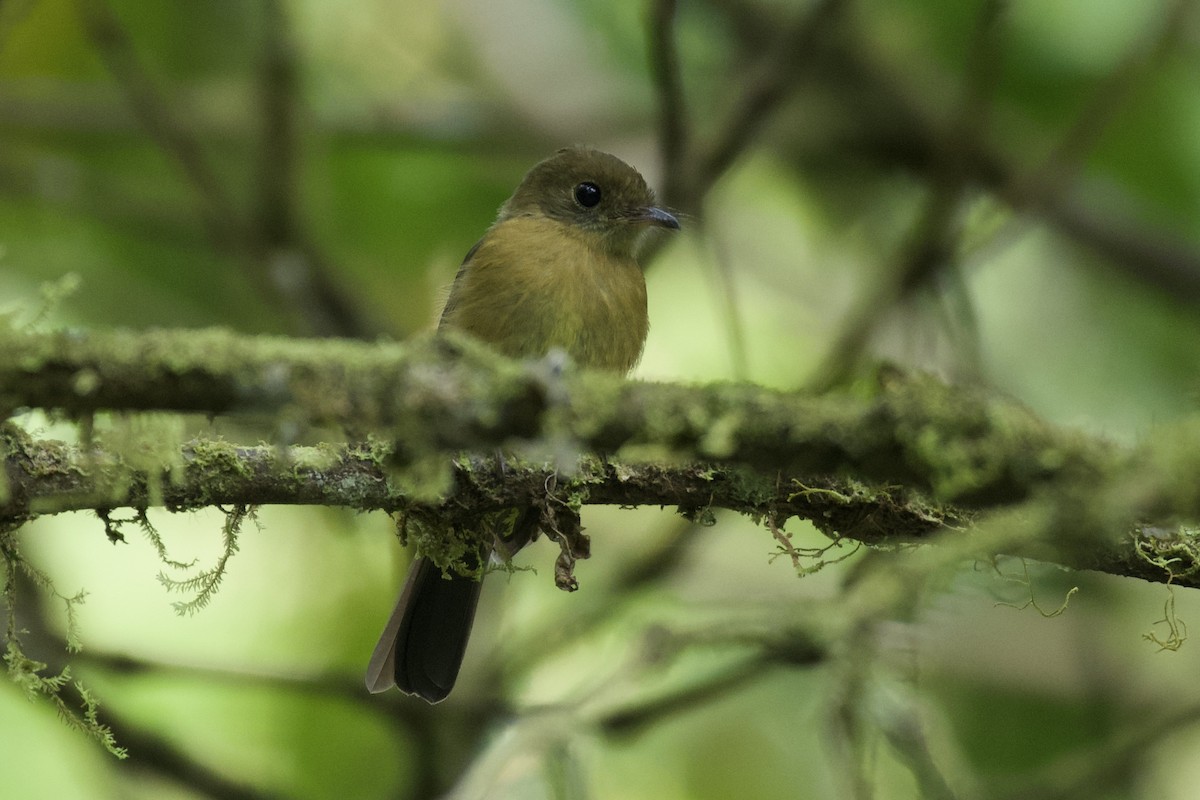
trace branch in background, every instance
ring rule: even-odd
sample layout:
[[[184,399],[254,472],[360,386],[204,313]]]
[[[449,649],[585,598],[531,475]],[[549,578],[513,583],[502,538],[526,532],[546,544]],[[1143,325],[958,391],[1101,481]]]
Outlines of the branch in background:
[[[245,219],[206,158],[200,142],[180,119],[137,55],[130,34],[106,0],[77,0],[85,27],[143,129],[166,156],[177,163],[200,201],[203,224],[215,245],[247,258],[259,288],[277,299],[297,330],[320,335],[372,338],[380,332],[366,320],[355,301],[340,284],[325,256],[302,234],[294,199],[297,194],[298,156],[297,112],[298,98],[298,66],[288,18],[278,0],[265,2],[264,51],[260,84],[263,116],[257,167],[259,195],[258,210],[252,222]]]
[[[652,0],[649,16],[650,62],[651,73],[658,97],[659,122],[658,127],[659,149],[663,167],[663,194],[668,205],[678,202],[689,202],[697,208],[703,204],[703,196],[690,196],[688,167],[694,160],[691,151],[691,124],[688,117],[676,38],[677,0]],[[733,375],[740,380],[748,375],[748,351],[738,299],[738,282],[734,280],[732,262],[722,251],[720,243],[709,238],[714,252],[718,285],[715,293],[721,303],[721,314],[726,329]],[[652,258],[665,241],[658,238],[645,253],[645,258]],[[694,218],[698,228],[703,232],[704,227],[700,218]]]
[[[1044,196],[1024,191],[1022,187],[1009,185],[1009,181],[1019,174],[1019,170],[991,159],[980,158],[974,166],[981,177],[993,177],[992,188],[1016,209],[1039,215],[1062,233],[1095,253],[1129,278],[1193,305],[1200,305],[1200,252],[1193,243],[1164,228],[1140,220],[1128,198],[1118,198],[1106,206],[1091,202],[1085,203],[1077,196],[1066,197]]]
[[[636,736],[658,724],[711,703],[762,677],[775,663],[765,658],[755,658],[727,669],[721,673],[678,686],[673,691],[653,699],[641,699],[624,707],[611,710],[596,721],[602,731],[607,735],[619,738]],[[819,661],[823,654],[818,650],[813,651],[813,662]]]
[[[1154,67],[1161,65],[1180,42],[1182,34],[1190,29],[1189,16],[1194,12],[1192,0],[1174,0],[1164,12],[1156,30],[1143,41],[1136,42],[1099,84],[1072,124],[1044,161],[1016,181],[1022,186],[1014,187],[1014,193],[1053,199],[1067,195],[1077,175],[1111,123],[1127,104]]]
[[[106,721],[118,741],[130,751],[130,757],[122,767],[153,775],[156,779],[170,781],[198,795],[227,800],[269,800],[279,795],[264,789],[254,788],[250,781],[241,781],[225,775],[224,771],[193,756],[187,747],[172,737],[159,734],[123,717],[119,711],[108,708],[105,712]]]
[[[125,654],[99,652],[91,647],[76,652],[48,622],[44,594],[26,578],[17,582],[23,647],[48,664],[49,673],[60,673],[68,664],[90,681],[94,670],[99,670],[107,680],[165,674],[185,685],[189,682],[201,682],[207,685],[270,686],[274,691],[285,685],[290,693],[308,693],[324,702],[365,703],[360,681],[332,675],[316,679],[197,665],[185,666],[132,657]],[[107,705],[102,710],[103,720],[129,754],[121,768],[138,771],[157,780],[173,782],[203,796],[233,800],[256,800],[279,797],[226,775],[221,765],[192,754],[173,737],[138,715],[123,716],[119,705],[115,709]],[[424,703],[396,707],[406,724],[415,725],[428,710]]]
[[[758,135],[766,121],[798,87],[801,74],[816,62],[822,40],[831,35],[831,28],[840,21],[846,3],[842,0],[820,0],[815,7],[803,11],[774,41],[764,54],[748,79],[746,89],[736,101],[713,142],[694,154],[695,172],[687,182],[689,204],[695,206],[713,185],[746,150],[751,140]]]
[[[297,44],[293,40],[290,18],[278,0],[264,0],[263,47],[258,85],[258,93],[262,114],[262,126],[258,156],[256,185],[258,194],[256,227],[268,248],[285,245],[296,240],[298,222],[295,200],[298,188],[299,156],[297,124],[298,84]]]
[[[1079,197],[1049,197],[1027,186],[1029,177],[1046,171],[1016,164],[988,144],[978,143],[967,155],[973,178],[1019,211],[1038,216],[1066,236],[1095,251],[1133,279],[1190,302],[1200,303],[1200,255],[1194,243],[1138,214],[1134,200],[1113,187],[1105,186],[1106,205],[1098,206],[1093,192],[1085,205]],[[937,124],[912,104],[894,75],[863,68],[863,55],[832,36],[822,38],[824,52],[816,68],[839,79],[835,97],[845,101],[864,97],[876,113],[853,111],[855,139],[806,145],[805,152],[819,163],[847,149],[894,167],[928,168],[938,137],[933,134]],[[79,132],[128,133],[122,110],[110,108],[90,90],[45,101],[43,97],[0,97],[2,123],[38,133],[63,129]],[[1170,41],[1154,39],[1142,49],[1131,51],[1122,64],[1130,64],[1127,73],[1120,65],[1094,94],[1093,111],[1081,114],[1075,127],[1086,141],[1085,120],[1097,120],[1100,128],[1113,112],[1124,92],[1136,87],[1138,78],[1162,58],[1161,48],[1169,48]],[[749,52],[761,52],[766,33],[779,30],[778,20],[749,5],[722,3],[710,7],[725,17],[726,30]],[[317,120],[318,134],[338,136],[347,132],[388,141],[423,130],[416,124],[372,117],[369,124],[342,115]],[[1180,35],[1188,26],[1172,22],[1190,3],[1180,0],[1168,9],[1166,26]],[[1071,154],[1092,145],[1067,144],[1076,138],[1070,133],[1062,138],[1060,149]],[[87,213],[110,213],[112,204],[103,201],[86,208]],[[129,220],[145,213],[162,214],[163,208],[130,209]],[[175,235],[176,219],[168,215],[168,234]],[[252,135],[222,128],[213,132],[234,135]],[[17,185],[31,183],[33,176],[19,175]],[[1105,99],[1110,86],[1118,100]],[[504,124],[502,119],[492,119],[489,128]],[[118,201],[132,204],[138,199],[117,197]],[[318,275],[333,275],[328,268],[320,268]],[[91,107],[82,115],[72,110]],[[200,120],[201,129],[214,124]],[[345,335],[357,335],[347,326]]]
[[[366,320],[357,300],[346,291],[326,257],[305,232],[307,226],[298,210],[300,163],[298,121],[300,98],[298,52],[290,17],[280,0],[264,0],[263,49],[259,85],[263,121],[257,160],[258,197],[253,246],[257,252],[252,262],[262,274],[260,283],[271,286],[272,292],[284,301],[293,319],[306,330],[317,335],[371,339],[381,332]]]
[[[774,112],[799,88],[801,75],[819,61],[819,43],[831,34],[831,29],[840,22],[844,3],[839,0],[823,0],[813,8],[804,8],[783,31],[762,38],[772,43],[765,48],[753,67],[744,92],[735,101],[726,121],[707,147],[692,147],[675,39],[676,3],[672,0],[654,0],[650,15],[650,62],[659,102],[659,143],[664,165],[664,192],[667,203],[698,210],[714,184],[747,149]],[[737,300],[737,287],[729,261],[717,254],[718,297],[722,298],[722,314],[728,330],[733,368],[739,377],[745,375],[748,361],[743,326]],[[867,319],[875,320],[875,309],[867,309]],[[866,331],[866,324],[851,327]]]
[[[652,0],[649,16],[650,67],[658,97],[659,145],[664,167],[664,199],[669,205],[691,212],[701,207],[705,195],[758,135],[769,118],[799,87],[801,74],[817,61],[818,45],[840,19],[845,0],[821,0],[815,7],[802,9],[780,33],[774,29],[761,40],[771,42],[765,47],[757,41],[752,52],[759,53],[745,81],[746,88],[735,100],[711,142],[704,146],[697,144],[691,135],[675,37],[676,3],[672,0]]]
[[[1195,246],[1168,229],[1142,220],[1131,197],[1105,189],[1108,204],[1097,204],[1094,192],[1085,203],[1080,192],[1072,192],[1060,183],[1036,178],[1047,170],[1063,172],[1065,182],[1074,170],[1066,162],[1081,163],[1095,141],[1086,131],[1095,126],[1097,136],[1145,71],[1145,64],[1161,59],[1175,40],[1172,28],[1187,29],[1171,23],[1190,10],[1190,4],[1184,1],[1171,9],[1166,23],[1150,41],[1138,45],[1118,64],[1047,162],[1035,170],[1018,164],[985,141],[975,140],[956,144],[972,179],[1019,212],[1035,215],[1065,236],[1090,249],[1135,280],[1193,304],[1200,303],[1200,255]],[[856,141],[843,143],[855,151],[896,166],[928,170],[940,159],[939,150],[948,139],[939,121],[912,101],[893,75],[872,66],[856,51],[845,47],[835,58],[843,63],[839,75],[852,81],[840,91],[843,98],[867,97],[875,105],[885,106],[893,127],[884,129],[877,125],[860,125]],[[1111,88],[1118,96],[1105,98],[1102,90]]]
[[[997,0],[980,7],[977,33],[968,54],[965,87],[954,121],[944,130],[925,119],[924,127],[928,135],[930,195],[924,211],[894,263],[894,268],[882,273],[860,299],[816,373],[811,389],[823,392],[853,377],[873,333],[891,310],[920,290],[930,288],[937,274],[959,269],[950,261],[956,248],[955,214],[961,197],[978,170],[972,168],[972,156],[983,150],[989,139],[986,123],[1001,61],[1000,32],[1004,4]],[[1146,63],[1160,60],[1169,49],[1187,2],[1178,2],[1151,43],[1138,43],[1110,74],[1043,167],[1008,191],[1049,201],[1066,196],[1070,180],[1101,133],[1146,72]],[[967,309],[971,298],[961,289],[958,298],[961,308]],[[949,283],[951,289],[961,282]]]
[[[964,186],[961,178],[946,176],[929,188],[925,205],[907,238],[890,261],[891,267],[882,271],[859,298],[847,316],[837,337],[817,368],[808,386],[815,392],[826,392],[847,383],[857,372],[872,335],[889,311],[928,282],[940,269],[953,269],[946,262],[954,249],[956,213]]]
[[[602,604],[586,604],[572,611],[572,624],[566,629],[554,618],[531,622],[509,633],[503,646],[505,657],[485,659],[486,668],[479,680],[480,685],[500,685],[512,676],[531,674],[538,664],[560,653],[565,653],[601,628],[610,620],[645,599],[643,591],[667,581],[685,566],[690,555],[702,541],[696,534],[712,518],[694,514],[694,519],[677,518],[667,534],[647,551],[623,555],[621,572],[610,587],[611,600]]]
[[[868,159],[878,166],[928,172],[947,157],[944,148],[954,146],[973,180],[1016,210],[1044,221],[1063,235],[1089,248],[1132,279],[1190,303],[1200,303],[1200,254],[1195,244],[1147,218],[1133,198],[1108,185],[1102,193],[1089,192],[1086,199],[1056,182],[1047,187],[1037,177],[1062,168],[1064,159],[1079,164],[1109,121],[1151,66],[1161,62],[1181,33],[1190,28],[1184,22],[1193,10],[1188,0],[1179,0],[1167,9],[1162,26],[1128,53],[1106,78],[1046,163],[1036,169],[1018,164],[987,141],[956,141],[948,127],[934,112],[918,103],[895,71],[871,63],[869,44],[854,36],[826,36],[815,70],[819,70],[832,110],[823,110],[825,116],[844,115],[843,123],[832,128],[833,138],[792,137],[800,162],[821,165],[845,154]],[[781,24],[779,17],[750,4],[725,2],[708,6],[723,17],[728,31],[744,53],[758,53]],[[917,95],[923,100],[937,100],[926,92]],[[841,26],[838,31],[855,33],[850,26]],[[1063,179],[1069,178],[1073,168],[1067,168]],[[1098,204],[1097,195],[1108,200]]]
[[[173,112],[167,100],[138,58],[128,32],[106,0],[76,0],[86,30],[102,59],[126,95],[129,106],[146,132],[167,157],[175,161],[196,192],[201,208],[201,217],[214,242],[226,243],[244,241],[245,229],[235,205],[206,158],[199,143]]]
[[[1171,738],[1194,729],[1200,718],[1200,706],[1180,697],[1175,703],[1162,708],[1140,709],[1137,718],[1120,720],[1119,734],[1113,741],[1102,744],[1097,751],[1084,755],[1078,752],[1062,754],[1036,772],[1032,778],[1024,778],[1018,788],[995,786],[984,796],[998,800],[1073,800],[1102,796],[1117,787],[1124,787],[1154,754],[1162,752]]]
[[[1146,221],[1132,198],[1116,190],[1090,194],[1086,203],[1079,192],[1040,193],[1037,186],[1021,180],[1028,170],[978,141],[966,155],[972,179],[1017,211],[1028,214],[1093,252],[1135,281],[1192,304],[1200,304],[1200,253],[1194,244],[1165,227]],[[855,154],[896,166],[921,170],[929,170],[938,142],[937,124],[901,98],[894,86],[895,93],[888,98],[894,102],[892,117],[905,120],[898,138],[888,131],[864,129],[856,140],[842,143]],[[828,153],[822,150],[817,156],[828,158]]]
[[[670,203],[683,194],[680,183],[689,151],[690,129],[675,33],[677,0],[651,0],[649,15],[650,63],[651,73],[658,96],[659,122],[658,126],[659,150],[664,174],[663,191],[665,200]]]
[[[1097,208],[1094,203],[1084,206],[1072,190],[1088,157],[1120,110],[1125,107],[1154,67],[1163,63],[1180,42],[1181,33],[1190,29],[1190,16],[1195,13],[1191,0],[1177,0],[1166,9],[1157,28],[1135,43],[1094,90],[1089,100],[1044,161],[1033,168],[1017,168],[986,149],[981,138],[968,151],[973,173],[1001,198],[1017,209],[1039,214],[1066,235],[1097,252],[1102,257],[1137,280],[1171,294],[1200,302],[1200,257],[1193,244],[1184,242],[1172,233],[1138,224],[1130,207]]]

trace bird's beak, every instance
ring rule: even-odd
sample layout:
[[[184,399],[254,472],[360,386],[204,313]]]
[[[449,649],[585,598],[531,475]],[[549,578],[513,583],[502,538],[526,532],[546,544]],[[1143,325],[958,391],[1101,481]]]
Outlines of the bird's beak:
[[[675,230],[679,230],[681,226],[676,216],[665,210],[655,206],[650,206],[642,209],[635,218],[637,221],[659,227]]]

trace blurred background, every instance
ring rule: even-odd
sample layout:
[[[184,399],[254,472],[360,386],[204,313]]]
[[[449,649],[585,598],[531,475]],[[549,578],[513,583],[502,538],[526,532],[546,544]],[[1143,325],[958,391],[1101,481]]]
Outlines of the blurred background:
[[[1190,2],[862,0],[496,1],[318,0],[8,0],[0,4],[0,309],[19,322],[47,327],[227,327],[241,332],[398,340],[429,327],[458,264],[528,167],[566,143],[590,143],[635,164],[685,218],[685,231],[648,255],[651,335],[637,378],[674,381],[747,380],[784,388],[843,386],[880,357],[1014,397],[1054,422],[1129,445],[1197,408],[1200,349],[1200,14]],[[1168,619],[1196,620],[1197,593],[1029,563],[964,564],[921,603],[840,639],[811,663],[765,656],[760,632],[807,613],[830,615],[864,553],[801,578],[765,528],[728,514],[701,528],[666,510],[585,509],[595,557],[579,566],[579,593],[554,590],[552,546],[531,546],[519,558],[538,572],[490,578],[458,688],[443,705],[365,693],[360,675],[408,565],[389,517],[326,508],[267,508],[248,526],[221,590],[202,612],[177,617],[154,548],[130,527],[127,545],[111,545],[93,514],[42,518],[22,531],[24,550],[66,596],[87,589],[78,617],[84,651],[65,656],[63,603],[26,589],[20,619],[30,655],[71,670],[94,691],[130,760],[120,763],[10,683],[0,683],[5,795],[61,798],[730,798],[1192,798],[1200,775],[1200,647],[1163,652]],[[174,559],[209,565],[220,555],[222,514],[150,514]],[[98,420],[100,435],[129,436],[164,423],[253,443],[279,433],[241,420],[146,421]],[[71,426],[27,412],[18,421],[41,436],[72,436]],[[792,520],[786,529],[803,548],[828,544],[809,525]],[[35,321],[67,274],[79,282]]]

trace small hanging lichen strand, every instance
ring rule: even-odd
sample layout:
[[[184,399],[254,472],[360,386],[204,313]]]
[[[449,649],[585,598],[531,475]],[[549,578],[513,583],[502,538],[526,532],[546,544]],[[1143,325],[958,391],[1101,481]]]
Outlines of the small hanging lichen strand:
[[[22,575],[63,603],[66,611],[66,639],[68,652],[79,652],[81,647],[77,629],[76,609],[84,600],[86,592],[81,591],[73,596],[66,596],[58,592],[50,578],[27,560],[20,551],[18,539],[19,524],[0,527],[0,558],[3,562],[3,596],[7,611],[4,660],[10,680],[21,688],[30,700],[42,698],[50,702],[67,725],[95,739],[111,754],[122,759],[127,758],[127,751],[118,745],[110,729],[99,721],[99,703],[80,681],[72,681],[69,665],[56,675],[48,676],[44,674],[48,664],[29,658],[22,648],[17,620],[18,601],[17,581]],[[78,695],[82,710],[72,707],[63,696],[63,690],[71,685]]]
[[[223,528],[223,550],[214,566],[184,580],[177,580],[161,572],[156,577],[168,591],[181,594],[196,593],[190,600],[173,602],[172,607],[181,616],[192,614],[206,607],[215,595],[225,575],[229,559],[239,551],[238,539],[243,523],[248,519],[256,520],[257,507],[240,505],[224,511],[225,517]],[[178,568],[188,566],[173,562],[167,562]]]

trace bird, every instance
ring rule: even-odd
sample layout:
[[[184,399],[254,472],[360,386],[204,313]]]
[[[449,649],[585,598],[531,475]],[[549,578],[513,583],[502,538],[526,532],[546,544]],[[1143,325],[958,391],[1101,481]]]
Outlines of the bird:
[[[539,359],[558,349],[579,366],[625,375],[639,362],[649,328],[646,286],[638,255],[650,229],[680,230],[678,217],[659,203],[638,170],[609,153],[585,146],[567,146],[530,168],[480,240],[469,250],[455,277],[438,324],[439,332],[453,330],[472,336],[506,356],[519,359]],[[460,671],[480,594],[482,579],[442,570],[426,557],[417,556],[410,567],[408,577],[369,662],[365,684],[372,694],[395,688],[436,704],[448,696]],[[513,514],[510,532],[494,545],[489,558],[508,558],[533,535],[539,516],[531,507]]]

